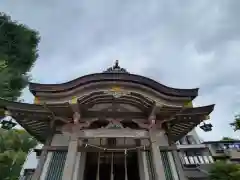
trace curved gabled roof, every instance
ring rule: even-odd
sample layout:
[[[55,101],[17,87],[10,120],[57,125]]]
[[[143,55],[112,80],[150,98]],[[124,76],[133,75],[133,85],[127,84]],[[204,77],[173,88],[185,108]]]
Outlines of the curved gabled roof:
[[[24,128],[32,135],[41,142],[45,141],[52,131],[51,122],[57,117],[65,119],[64,123],[72,123],[72,110],[69,103],[53,104],[44,104],[40,105],[32,104],[25,103],[13,102],[6,100],[0,98],[0,108],[6,109],[10,112],[12,117]],[[172,140],[177,141],[189,132],[200,123],[204,120],[204,118],[212,112],[214,108],[214,105],[207,106],[191,108],[180,108],[168,107],[162,106],[156,116],[158,121],[172,118],[172,121],[170,121],[169,132],[171,134]],[[130,119],[147,119],[149,115],[141,112],[119,112],[105,111],[87,110],[83,110],[82,113],[83,117],[91,118],[108,117],[113,117],[115,116],[123,118],[126,117],[130,117]]]
[[[96,82],[104,82],[108,81],[121,82],[129,82],[143,85],[153,89],[166,95],[180,97],[191,97],[193,100],[198,94],[198,88],[192,89],[182,89],[172,88],[159,83],[156,81],[152,79],[142,76],[128,73],[125,69],[119,67],[117,63],[119,62],[116,62],[115,66],[112,67],[107,69],[107,70],[102,73],[96,73],[83,76],[71,81],[65,83],[57,84],[46,84],[30,83],[29,86],[30,91],[34,94],[38,92],[43,92],[54,93],[65,92],[83,85]]]

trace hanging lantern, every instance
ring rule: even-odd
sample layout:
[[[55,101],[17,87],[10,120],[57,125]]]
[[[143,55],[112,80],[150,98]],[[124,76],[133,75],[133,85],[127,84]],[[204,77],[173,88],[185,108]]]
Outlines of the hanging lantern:
[[[1,128],[4,129],[9,130],[16,126],[16,123],[12,121],[12,117],[10,120],[3,119],[1,122],[1,126],[2,124]]]
[[[230,125],[234,127],[234,131],[238,131],[236,130],[240,129],[240,115],[236,115],[238,116],[235,116],[235,118],[234,122],[230,123]]]
[[[9,130],[16,126],[16,123],[12,121],[14,119],[10,116],[10,112],[6,110],[5,113],[5,118],[2,119],[0,124],[2,125],[1,128],[4,129]]]
[[[201,129],[206,132],[212,131],[212,127],[213,127],[211,123],[202,123],[204,124],[200,126]]]

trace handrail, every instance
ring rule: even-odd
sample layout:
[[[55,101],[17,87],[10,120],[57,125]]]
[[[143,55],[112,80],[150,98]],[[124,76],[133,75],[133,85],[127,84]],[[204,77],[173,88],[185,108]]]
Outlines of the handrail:
[[[183,166],[184,165],[191,165],[206,164],[210,164],[214,163],[214,161],[212,157],[213,156],[184,156],[182,159]]]

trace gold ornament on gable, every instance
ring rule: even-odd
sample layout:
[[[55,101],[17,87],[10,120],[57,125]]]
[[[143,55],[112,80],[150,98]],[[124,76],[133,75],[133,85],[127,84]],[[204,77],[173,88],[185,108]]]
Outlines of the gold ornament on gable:
[[[118,86],[114,86],[108,90],[105,91],[106,94],[111,95],[115,98],[119,98],[123,96],[125,96],[129,94],[129,92],[125,91],[125,90]]]

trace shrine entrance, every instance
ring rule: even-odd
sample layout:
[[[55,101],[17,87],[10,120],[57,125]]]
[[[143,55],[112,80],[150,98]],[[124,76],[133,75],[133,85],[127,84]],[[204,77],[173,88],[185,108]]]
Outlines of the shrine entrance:
[[[139,173],[138,159],[137,152],[127,152],[127,155],[123,152],[88,152],[86,162],[84,176],[84,180],[127,180],[129,179],[140,180]]]

